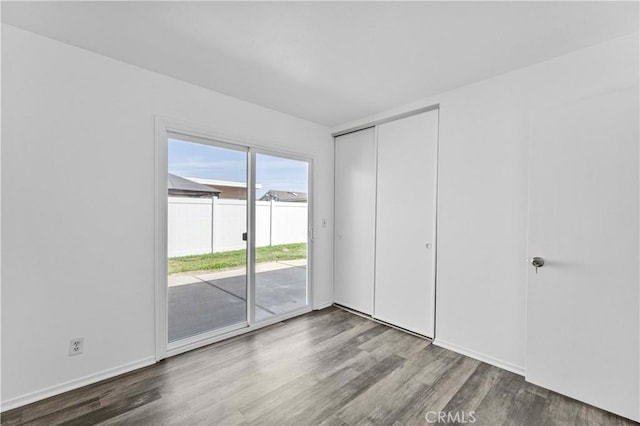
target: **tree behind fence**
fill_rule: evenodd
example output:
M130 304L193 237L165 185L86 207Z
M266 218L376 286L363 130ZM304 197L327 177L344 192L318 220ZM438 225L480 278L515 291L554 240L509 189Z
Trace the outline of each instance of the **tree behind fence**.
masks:
M247 246L242 239L242 233L246 231L246 201L241 200L180 197L168 197L168 256L173 257L243 249ZM307 203L266 201L256 201L256 247L305 242L307 241Z

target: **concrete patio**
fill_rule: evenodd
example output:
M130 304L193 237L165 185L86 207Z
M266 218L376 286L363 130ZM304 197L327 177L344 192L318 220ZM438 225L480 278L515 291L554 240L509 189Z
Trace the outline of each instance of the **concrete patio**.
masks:
M168 275L168 306L169 312L168 331L169 342L246 321L246 272L244 267L230 270L212 272L204 271ZM286 313L306 306L306 259L261 263L256 265L256 319L260 321L275 315Z

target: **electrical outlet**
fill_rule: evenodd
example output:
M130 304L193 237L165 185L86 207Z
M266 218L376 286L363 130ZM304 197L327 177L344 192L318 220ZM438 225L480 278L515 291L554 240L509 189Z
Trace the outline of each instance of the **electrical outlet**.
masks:
M77 338L70 340L69 345L69 356L71 356L78 355L83 353L83 347L84 339L82 336L81 338Z

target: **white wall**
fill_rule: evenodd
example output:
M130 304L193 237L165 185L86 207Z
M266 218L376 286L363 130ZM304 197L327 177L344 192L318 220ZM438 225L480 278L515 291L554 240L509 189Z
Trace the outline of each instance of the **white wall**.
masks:
M638 34L585 49L542 63L461 88L334 128L337 131L388 116L439 103L440 115L439 191L436 342L483 359L521 373L525 364L525 287L527 266L526 257L527 194L529 112L534 109L606 92L616 88L638 84Z
M154 348L154 114L203 125L240 140L247 139L271 147L314 157L314 220L329 219L327 229L316 225L313 263L314 301L316 306L332 302L332 186L333 143L327 128L182 82L2 24L2 231L2 409L83 383L83 378L92 380L153 361ZM85 354L67 357L69 339L84 336Z

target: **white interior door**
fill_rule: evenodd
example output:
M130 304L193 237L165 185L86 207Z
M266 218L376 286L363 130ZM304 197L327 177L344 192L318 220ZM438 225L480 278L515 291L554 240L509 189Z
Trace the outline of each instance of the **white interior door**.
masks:
M371 128L340 136L335 138L335 235L334 294L335 302L370 315L373 309L375 218L375 183L376 175L375 152L375 130Z
M434 337L434 305L436 234L436 193L438 126L438 110L427 112L383 124L378 127L378 168L377 191L375 296L374 316L379 319L423 335Z
M526 379L531 382L607 410L636 420L640 419L639 274L639 180L638 89L634 88L565 105L533 114L531 124L530 168L529 258L542 257L545 265L537 270L532 266L528 266Z

